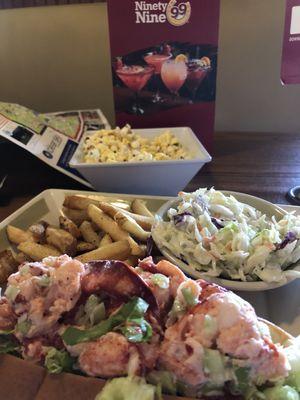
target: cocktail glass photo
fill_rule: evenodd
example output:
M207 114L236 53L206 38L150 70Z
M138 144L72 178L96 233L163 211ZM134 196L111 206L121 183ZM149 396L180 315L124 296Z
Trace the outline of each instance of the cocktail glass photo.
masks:
M186 82L186 86L189 91L191 95L191 103L195 103L197 93L200 86L203 81L211 69L210 61L207 57L203 57L203 59L193 59L189 60L187 64L188 72Z
M172 56L172 55L170 46L166 45L165 45L163 49L163 53L148 53L144 58L145 62L149 65L153 67L155 69L154 76L154 83L156 90L156 92L152 99L153 104L154 103L159 103L163 101L163 100L159 91L159 87L161 71L163 63L173 57Z
M188 71L186 63L183 61L172 60L168 60L163 63L161 70L161 77L163 82L168 89L174 96L179 96L178 92L185 82L187 78Z
M140 103L140 97L139 95L141 91L146 85L154 72L154 67L150 66L132 65L125 65L119 61L116 67L116 74L121 80L134 94L134 101L131 107L132 112L137 115L144 115L144 110Z

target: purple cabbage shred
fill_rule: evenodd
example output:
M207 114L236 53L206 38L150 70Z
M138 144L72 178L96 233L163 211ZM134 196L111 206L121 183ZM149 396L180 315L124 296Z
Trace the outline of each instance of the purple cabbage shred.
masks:
M221 222L221 221L213 217L212 216L211 221L215 226L217 229L221 229L225 227L224 226Z
M184 212L180 214L178 214L173 216L174 224L176 225L180 225L185 222L186 216L192 216L192 214L188 212Z
M276 245L276 250L280 250L285 248L287 244L291 243L296 240L297 240L297 238L296 234L292 232L288 232L282 242Z

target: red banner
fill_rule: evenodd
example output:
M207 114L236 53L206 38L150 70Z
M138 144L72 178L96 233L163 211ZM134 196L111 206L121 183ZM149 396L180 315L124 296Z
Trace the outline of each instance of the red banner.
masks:
M128 123L135 128L187 126L191 127L206 147L210 150L213 136L216 87L219 12L220 0L160 0L108 0L114 95L117 124L121 126Z
M281 74L281 79L283 84L296 84L300 83L300 14L300 0L287 0L286 5L286 11L285 24L283 44L282 63Z

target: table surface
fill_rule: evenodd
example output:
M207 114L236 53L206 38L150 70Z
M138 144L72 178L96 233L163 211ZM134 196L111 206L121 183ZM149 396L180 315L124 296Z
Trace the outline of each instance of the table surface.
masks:
M300 142L300 135L294 134L250 133L215 133L214 148L212 153L213 161L205 166L190 183L185 190L191 191L200 187L213 186L217 189L244 192L261 197L277 204L289 204L285 196L289 188L300 185L300 160L299 156ZM0 221L31 199L34 195L28 194L13 198L8 205L0 208Z

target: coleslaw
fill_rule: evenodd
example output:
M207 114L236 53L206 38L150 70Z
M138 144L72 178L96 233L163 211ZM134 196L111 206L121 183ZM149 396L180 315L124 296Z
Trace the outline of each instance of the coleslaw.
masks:
M291 213L284 215L282 219L276 220L274 216L270 218L250 205L239 202L233 195L227 196L218 190L202 188L192 193L179 192L179 201L176 207L168 209L166 221L157 216L152 233L153 238L158 245L167 249L184 262L197 270L210 277L221 277L227 279L245 281L252 281L279 282L286 279L287 268L300 260L300 217L296 216Z

